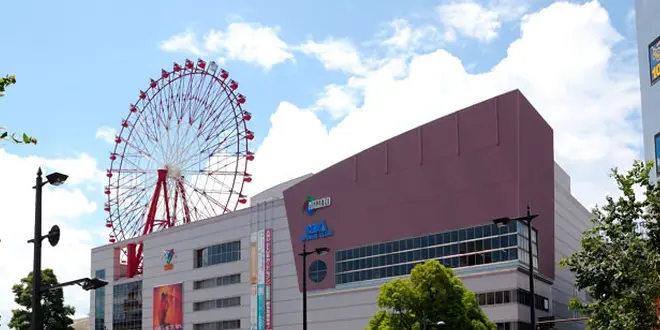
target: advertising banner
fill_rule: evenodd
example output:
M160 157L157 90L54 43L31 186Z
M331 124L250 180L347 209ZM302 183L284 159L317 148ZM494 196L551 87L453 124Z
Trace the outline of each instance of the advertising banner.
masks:
M273 244L272 236L273 232L272 228L268 228L265 232L265 330L272 330L272 300L271 296L272 280L272 242Z
M250 330L257 330L257 273L258 269L257 242L257 233L251 233L250 242L250 284L251 288L250 297Z
M265 305L264 293L265 278L265 274L264 270L265 266L265 253L264 249L265 241L265 230L261 230L258 232L257 247L258 262L257 283L257 330L265 330L265 317L264 313Z
M153 330L183 330L183 299L182 295L183 291L183 283L176 283L178 284L173 284L156 287L154 287L153 294Z
M660 37L656 38L649 46L649 60L651 80L651 85L653 85L660 80Z

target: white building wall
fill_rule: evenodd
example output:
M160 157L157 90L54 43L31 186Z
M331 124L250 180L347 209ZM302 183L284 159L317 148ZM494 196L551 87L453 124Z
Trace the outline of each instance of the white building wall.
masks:
M660 81L651 86L649 58L649 44L660 36L660 1L656 0L636 0L636 20L640 85L642 112L644 147L644 158L648 161L653 160L660 155L655 155L655 145L654 136L660 132ZM652 176L657 179L655 171L653 171Z
M560 166L555 163L555 264L558 265L561 259L569 256L581 249L581 238L584 231L591 226L591 213L572 196L570 188L570 178ZM554 316L559 319L577 317L578 315L568 309L569 299L577 297L584 301L586 297L585 292L575 292L575 278L569 270L557 266L555 270L555 277L553 287L553 308ZM574 323L558 323L555 328L566 330L576 330L585 328L584 321Z

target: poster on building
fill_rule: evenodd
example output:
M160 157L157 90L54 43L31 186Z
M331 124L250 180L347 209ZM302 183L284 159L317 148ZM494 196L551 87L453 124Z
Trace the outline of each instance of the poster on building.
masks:
M271 295L272 281L272 245L273 241L272 236L273 232L272 228L268 228L265 232L265 299L265 330L272 330L272 299Z
M257 273L258 269L257 242L257 233L251 233L250 240L250 286L251 290L250 295L250 330L257 330Z
M257 330L265 330L265 317L264 313L265 305L264 289L265 275L264 271L265 261L265 230L261 230L258 232L257 249L258 260L257 285Z
M183 283L178 283L155 287L153 290L153 330L183 330Z
M660 37L659 37L649 44L649 59L650 71L651 85L653 85L660 80Z

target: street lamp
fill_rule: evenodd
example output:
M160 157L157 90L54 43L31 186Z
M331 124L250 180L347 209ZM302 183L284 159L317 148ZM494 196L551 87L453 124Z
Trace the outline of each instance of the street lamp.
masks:
M534 266L533 253L532 230L532 226L531 224L532 220L539 216L538 214L531 214L531 209L529 205L527 207L527 212L525 216L520 217L511 219L507 217L503 218L494 219L493 222L500 227L506 226L510 221L523 221L527 225L528 231L528 241L529 263L529 283L531 299L530 305L530 309L531 329L536 329L535 303L536 301L535 297L534 282Z
M43 181L41 168L39 168L37 174L36 183L33 189L36 189L35 217L34 238L27 242L34 244L33 261L32 316L32 326L33 330L42 330L41 307L41 248L43 239L47 238L51 246L56 246L60 238L60 231L58 226L54 225L50 230L48 234L42 236L42 196L43 186L49 183L54 186L58 186L64 183L68 177L67 175L55 172L46 176L46 182Z
M302 271L303 283L302 287L303 295L303 330L307 330L307 271L306 260L307 256L314 254L320 255L324 255L328 253L330 249L326 247L317 248L311 251L307 251L305 242L303 242L303 249L302 253L297 254L302 257Z

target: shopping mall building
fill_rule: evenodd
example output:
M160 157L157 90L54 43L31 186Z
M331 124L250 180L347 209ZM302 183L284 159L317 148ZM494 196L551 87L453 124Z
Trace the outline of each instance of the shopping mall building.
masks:
M423 125L363 151L320 172L283 183L253 197L249 208L131 240L92 249L92 275L104 278L111 284L92 293L90 329L156 329L163 320L173 329L207 330L254 329L298 330L302 328L302 281L307 281L309 328L314 330L363 329L377 309L376 302L380 286L394 278L407 276L415 265L433 258L454 269L465 285L477 294L479 304L500 329L528 329L530 303L535 305L538 317L566 318L576 316L566 308L570 298L583 295L575 290L570 272L557 266L559 259L578 249L581 234L589 224L590 213L571 195L570 178L553 160L553 130L519 91L511 91ZM528 291L528 239L525 224L513 222L503 228L493 224L493 218L523 216L528 202L539 217L533 221L535 296L533 300ZM126 267L119 262L120 249L133 242L144 245L144 269L141 275L126 279ZM305 266L299 256L305 242L308 250L326 246L331 252L324 255L310 255ZM556 324L562 329L583 329L582 324ZM165 306L172 310L166 315L160 312ZM302 278L303 267L307 267L307 278Z

